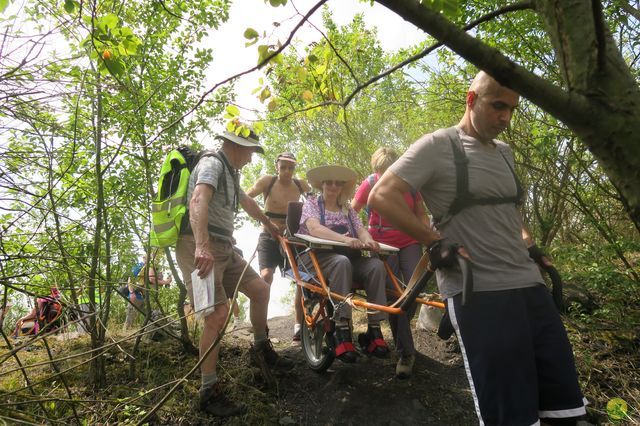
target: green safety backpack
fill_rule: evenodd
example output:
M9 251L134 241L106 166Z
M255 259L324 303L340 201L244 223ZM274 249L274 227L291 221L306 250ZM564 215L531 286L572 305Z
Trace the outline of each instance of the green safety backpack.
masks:
M168 153L161 168L156 197L152 202L152 217L151 246L161 248L175 246L182 229L188 226L188 217L187 194L191 172L201 158L209 156L217 157L228 169L230 167L225 158L217 152L211 151L196 152L185 146L173 150ZM226 173L221 173L218 183L218 188L223 188L225 199L229 199L226 193Z

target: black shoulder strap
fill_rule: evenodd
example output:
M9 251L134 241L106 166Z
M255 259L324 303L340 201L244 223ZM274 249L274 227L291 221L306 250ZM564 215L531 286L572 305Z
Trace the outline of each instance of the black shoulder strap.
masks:
M516 187L516 191L515 202L517 205L521 205L524 201L524 191L520 181L515 171L507 159L502 149L499 146L498 149L514 178Z
M264 193L264 201L265 203L273 187L276 182L278 177L273 175L272 179ZM304 194L304 190L303 189L300 180L294 177L293 181L297 187L300 193L300 194Z
M232 177L233 181L234 194L233 195L233 208L236 213L239 207L239 195L240 191L239 182L239 174L238 170L234 169L231 165L226 157L222 151L216 151L216 157L221 160L224 165L229 173ZM228 198L226 194L226 184L225 187L225 199L228 206Z
M273 187L276 182L278 177L277 176L273 176L265 192L264 193L263 202L267 203L266 202L266 201Z
M468 184L469 184L468 169L468 165L469 161L464 150L464 148L455 128L452 128L455 133L455 137L448 128L447 132L452 150L456 169L456 195L446 215L453 216L466 207L466 205L473 196L469 191Z
M464 209L474 205L487 205L508 204L513 203L517 205L522 204L524 193L521 184L513 168L507 159L501 147L496 147L500 153L508 167L514 179L516 187L516 195L512 197L493 197L477 198L469 192L468 158L465 153L464 147L462 142L455 127L452 127L445 130L452 149L456 171L456 195L447 212L441 217L434 218L434 223L441 227L449 221L454 216Z
M220 151L203 151L197 156L194 167L202 158L212 156L219 160L232 177L233 179L234 192L233 197L233 205L234 211L238 212L239 202L239 174L231 165L225 155ZM218 190L219 192L221 187L224 194L226 206L230 205L229 196L227 192L226 177L226 173L222 172L220 175L218 181Z

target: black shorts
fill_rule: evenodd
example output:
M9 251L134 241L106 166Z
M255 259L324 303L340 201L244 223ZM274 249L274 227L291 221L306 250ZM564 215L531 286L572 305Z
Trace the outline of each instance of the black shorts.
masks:
M546 287L539 285L520 289L488 292L475 292L467 306L461 306L461 294L447 300L448 311L457 334L477 414L481 424L494 425L534 425L541 418L566 418L584 415L586 402L580 390L571 347L563 324Z
M268 268L274 270L278 267L282 268L284 264L284 258L280 250L280 245L278 241L274 239L270 233L264 232L259 234L258 253L259 267L260 271Z

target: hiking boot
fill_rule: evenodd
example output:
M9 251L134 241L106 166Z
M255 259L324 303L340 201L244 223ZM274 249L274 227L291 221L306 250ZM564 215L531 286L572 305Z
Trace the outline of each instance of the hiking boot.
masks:
M272 368L279 370L285 371L290 370L294 367L295 363L291 360L285 357L278 355L269 339L263 341L254 345L253 350L256 355L259 353L264 359L267 365Z
M352 342L351 329L347 326L345 327L336 327L335 332L335 341L336 345L335 350L336 357L343 362L348 363L355 363L357 359L357 353L354 346Z
M410 378L415 360L415 355L407 355L401 354L396 366L396 378L401 379L406 379Z
M361 333L358 337L358 342L361 348L366 354L375 356L379 358L386 358L389 353L389 349L383 338L381 330L379 325L370 325L366 333Z
M215 383L214 385L205 389L201 389L199 395L199 409L202 411L215 416L222 417L228 417L240 415L246 413L246 406L241 403L237 404L226 397L223 392L220 383Z

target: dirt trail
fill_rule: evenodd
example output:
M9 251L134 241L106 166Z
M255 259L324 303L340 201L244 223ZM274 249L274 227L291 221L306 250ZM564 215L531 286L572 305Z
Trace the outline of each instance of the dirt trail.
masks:
M269 319L270 334L275 347L279 352L296 360L297 364L292 372L278 376L278 398L279 412L288 414L279 420L279 424L325 425L348 425L352 424L389 425L465 425L478 424L460 355L455 352L455 344L441 340L432 332L414 330L414 338L418 352L413 376L407 380L394 379L396 356L385 359L361 356L356 364L345 364L336 360L326 373L318 374L307 367L301 347L291 344L293 318L289 316ZM250 332L232 333L232 339L250 339ZM388 327L383 330L389 344L392 340ZM356 336L360 328L365 326L356 324Z

